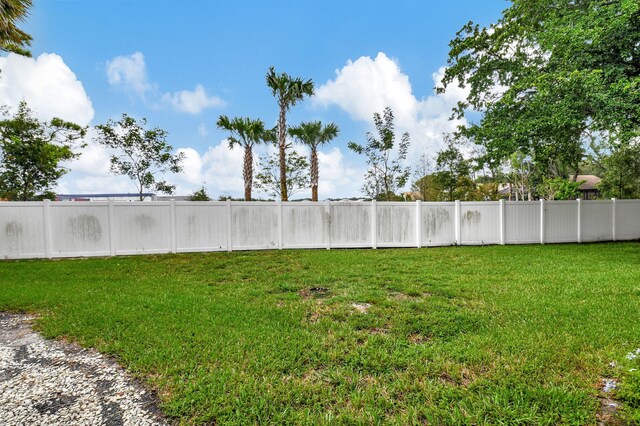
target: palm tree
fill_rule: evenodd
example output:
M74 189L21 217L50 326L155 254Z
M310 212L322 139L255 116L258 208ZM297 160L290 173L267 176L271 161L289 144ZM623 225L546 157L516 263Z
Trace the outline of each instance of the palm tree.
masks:
M318 146L322 145L329 142L339 134L339 127L334 123L330 123L323 127L320 121L303 122L298 126L289 129L289 135L300 142L309 146L311 150L310 161L310 172L312 192L312 201L318 201L318 193L319 171L317 151Z
M304 81L300 78L294 78L285 73L276 73L274 67L271 66L266 76L266 83L271 90L273 95L277 98L279 107L278 136L280 173L281 195L282 201L288 201L288 197L286 185L286 136L287 132L286 121L286 112L299 101L303 100L305 95L310 96L314 94L314 84L311 79Z
M259 119L254 119L238 117L231 119L222 114L217 121L217 127L230 133L228 138L230 150L235 146L241 146L244 148L243 167L243 173L245 196L245 201L250 201L253 182L253 173L254 165L252 148L255 145L268 142L275 142L275 129L266 129L263 121Z
M19 21L24 21L28 15L28 11L32 4L32 0L0 0L0 51L11 52L25 56L31 56L30 52L25 48L31 44L32 39L30 35L19 29L16 25Z

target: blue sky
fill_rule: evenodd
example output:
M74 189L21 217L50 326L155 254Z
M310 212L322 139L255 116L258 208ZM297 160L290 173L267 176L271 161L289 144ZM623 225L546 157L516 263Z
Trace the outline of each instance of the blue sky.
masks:
M240 152L229 152L224 144L225 135L214 127L219 114L256 117L274 125L278 113L275 101L263 81L268 67L313 80L319 95L295 107L288 117L291 124L309 120L335 121L343 131L336 141L322 150L320 198L359 195L365 160L346 150L348 140L364 141L365 132L371 128L371 113L388 105L395 109L398 129L411 131L413 145L408 163L413 164L421 152L433 155L441 142L440 134L456 124L447 122L450 108L465 92L458 89L444 96L433 95L434 77L446 63L449 41L469 19L484 25L495 22L508 3L504 0L412 1L385 2L375 1L237 1L233 2L141 0L101 1L37 0L25 29L33 35L32 59L0 58L4 78L0 83L0 102L12 105L24 97L42 116L57 115L93 126L126 112L170 132L170 143L187 154L184 174L172 177L181 193L189 193L205 183L210 195L242 195ZM107 153L91 144L81 159L70 165L72 172L61 181L59 192L127 191L135 189L126 179L110 176L107 171Z

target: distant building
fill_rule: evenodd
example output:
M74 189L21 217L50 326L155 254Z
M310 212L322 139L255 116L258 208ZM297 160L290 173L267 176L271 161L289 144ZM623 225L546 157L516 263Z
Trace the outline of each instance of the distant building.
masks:
M170 200L179 201L190 201L191 196L190 195L184 196L185 195L181 196L169 195L171 196L156 196L156 199L153 201L172 201Z
M103 194L57 194L56 199L58 201L110 201L108 200L117 201L139 201L140 194L134 193L107 193ZM157 197L155 193L142 193L145 202L156 201Z
M594 175L578 175L576 180L576 182L585 181L578 189L581 193L581 198L585 200L592 200L600 197L600 192L597 186L603 180L599 177Z

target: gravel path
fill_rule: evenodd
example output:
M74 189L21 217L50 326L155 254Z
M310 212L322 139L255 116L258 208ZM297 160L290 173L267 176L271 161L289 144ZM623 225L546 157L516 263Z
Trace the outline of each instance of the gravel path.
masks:
M0 425L162 425L166 424L155 404L153 396L125 374L124 370L113 361L92 350L86 350L74 345L45 339L31 329L30 322L33 316L0 313Z

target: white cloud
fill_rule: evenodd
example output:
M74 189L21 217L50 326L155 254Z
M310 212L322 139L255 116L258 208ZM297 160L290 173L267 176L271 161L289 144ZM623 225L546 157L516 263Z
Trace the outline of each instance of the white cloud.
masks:
M185 90L169 93L159 94L157 85L149 82L144 55L140 51L126 56L118 56L107 62L106 71L108 82L114 87L120 87L126 91L130 92L142 99L149 107L160 108L168 106L178 111L196 115L201 113L204 109L224 106L225 102L217 96L209 96L202 84L197 84L193 91Z
M456 129L464 121L448 121L451 111L458 101L466 98L467 90L459 88L455 83L442 95L432 94L419 100L414 93L408 76L402 72L398 63L381 51L374 59L365 55L354 61L349 60L344 67L336 71L336 78L327 82L319 87L314 98L314 104L322 106L336 105L348 113L353 119L372 123L373 112L381 113L386 106L391 107L394 113L396 128L399 132L409 131L411 137L411 145L408 158L410 164L424 152L434 154L442 145L442 134ZM431 76L436 85L442 77L445 68L442 68Z
M85 126L89 124L95 115L91 100L87 95L82 84L59 55L46 53L34 58L28 58L13 54L0 58L0 102L14 110L21 100L25 100L30 108L34 110L39 118L45 120L57 117Z
M207 136L208 134L208 130L207 126L203 123L201 123L198 128L198 132L199 136L203 138Z
M144 55L139 51L127 56L118 56L107 62L106 72L109 84L113 86L123 87L126 90L131 90L138 95L143 96L154 87L148 82Z
M338 147L334 147L330 151L326 152L319 151L318 155L320 176L319 187L319 196L321 199L326 198L333 198L361 196L362 177L364 174L364 169L359 168L347 163L341 151Z
M212 107L221 107L225 105L225 103L221 98L214 96L208 96L204 88L201 84L198 84L193 91L185 90L173 93L168 93L163 96L162 100L178 111L196 115L201 113L204 109Z

